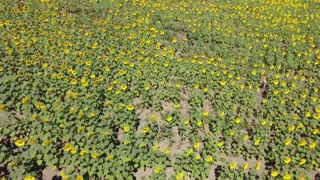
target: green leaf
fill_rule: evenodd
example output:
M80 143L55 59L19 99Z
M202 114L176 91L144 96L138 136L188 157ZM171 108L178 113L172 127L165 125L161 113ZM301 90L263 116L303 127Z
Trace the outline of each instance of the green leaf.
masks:
M136 163L135 165L134 163L134 168L138 168L139 166L140 165Z
M54 166L55 165L58 163L58 159L56 158L52 159L51 158L51 162Z

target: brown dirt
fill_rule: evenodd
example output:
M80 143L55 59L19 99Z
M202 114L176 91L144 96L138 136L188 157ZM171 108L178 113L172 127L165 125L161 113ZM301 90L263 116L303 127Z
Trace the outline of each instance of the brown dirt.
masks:
M151 176L153 169L151 168L144 168L146 169L139 168L137 172L134 173L134 177L135 176L137 180L145 180L150 179L147 177Z
M174 171L173 167L170 167L166 168L166 176L169 177L173 175L174 175ZM167 177L167 179L168 179L168 178Z
M180 111L182 115L182 116L184 119L188 119L190 118L189 109L190 111L190 106L187 101L181 101L180 104Z
M204 110L210 113L211 112L213 112L213 109L211 101L210 101L207 99L205 99L203 105Z
M174 142L171 147L171 155L182 153L183 151L187 150L190 145L190 143L188 139L182 139L179 134L178 127L174 126L176 127L173 127L173 136L172 138Z
M162 113L166 113L171 112L174 110L174 103L172 102L163 102L162 105L162 110L163 108Z
M139 124L137 131L140 132L141 132L141 130L144 126L145 128L145 126L148 121L148 119L151 115L151 109L141 109L143 110L138 109L137 112L139 119L140 119Z
M43 173L42 180L61 180L61 177L59 175L60 171L56 170L52 170L52 169L48 167L46 168L41 172Z

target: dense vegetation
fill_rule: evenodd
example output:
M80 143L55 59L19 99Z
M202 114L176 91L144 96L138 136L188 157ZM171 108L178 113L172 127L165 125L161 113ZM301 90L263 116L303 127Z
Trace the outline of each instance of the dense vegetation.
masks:
M319 146L320 110L319 96L320 78L319 68L320 52L320 0L266 0L202 1L198 0L178 1L163 0L159 1L135 0L102 1L62 0L0 0L0 124L0 178L34 180L42 177L42 170L46 167L61 170L62 179L132 179L137 178L137 171L151 171L146 176L151 179L204 179L208 178L231 179L237 177L241 179L311 179L319 169L320 150Z

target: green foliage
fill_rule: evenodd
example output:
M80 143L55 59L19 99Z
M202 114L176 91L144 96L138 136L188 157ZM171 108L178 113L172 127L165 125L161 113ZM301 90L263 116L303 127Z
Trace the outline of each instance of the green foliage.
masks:
M41 0L1 0L0 5L0 121L0 167L9 172L2 177L28 180L41 178L41 171L46 167L61 170L60 176L65 179L101 178L110 179L134 179L136 170L150 170L149 179L182 178L207 179L214 172L217 179L263 179L280 178L287 179L310 178L309 174L319 171L319 128L320 111L319 96L320 22L319 2L315 0L304 2L290 0L282 1L261 0L253 1L151 1Z

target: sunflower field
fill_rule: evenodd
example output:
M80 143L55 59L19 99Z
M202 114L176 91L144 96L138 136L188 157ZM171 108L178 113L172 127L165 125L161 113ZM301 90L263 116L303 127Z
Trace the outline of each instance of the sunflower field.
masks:
M44 179L44 169L58 172L57 176L63 179L277 179L320 179L320 95L320 0L157 0L0 0L0 180L17 179L29 180Z

